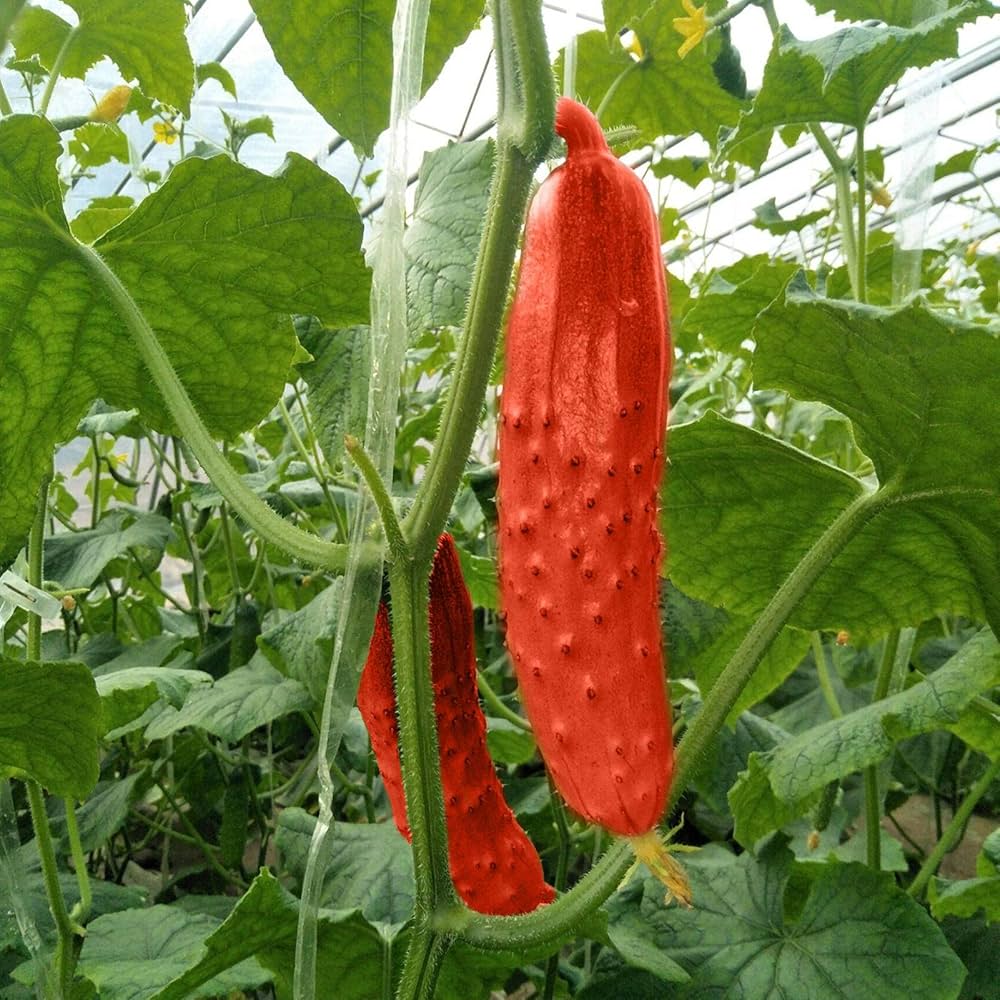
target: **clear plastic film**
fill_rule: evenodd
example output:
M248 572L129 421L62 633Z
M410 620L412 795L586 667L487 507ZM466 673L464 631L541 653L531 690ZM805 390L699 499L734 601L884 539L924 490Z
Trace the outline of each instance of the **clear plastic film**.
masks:
M364 448L385 482L391 485L399 380L405 354L408 327L403 244L406 212L408 117L420 96L429 0L398 0L393 23L393 70L385 199L380 217L371 296L372 367ZM316 970L318 915L333 834L332 802L334 787L329 764L338 750L364 664L381 589L381 567L378 561L360 557L381 539L375 507L359 477L358 487L360 499L351 522L351 552L342 582L338 624L318 738L319 812L309 851L303 883L295 962L293 993L295 1000L316 1000ZM321 996L330 996L330 984L322 984Z
M903 116L903 131L898 161L901 165L901 174L895 202L896 224L894 240L892 283L893 304L903 304L920 290L922 255L927 231L935 162L935 147L941 123L941 104L940 97L942 73L932 68L921 76L907 96ZM913 12L914 25L946 9L946 0L916 0Z

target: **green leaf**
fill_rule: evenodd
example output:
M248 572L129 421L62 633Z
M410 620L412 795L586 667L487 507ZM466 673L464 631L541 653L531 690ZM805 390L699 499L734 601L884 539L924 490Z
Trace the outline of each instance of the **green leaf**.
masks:
M817 13L833 12L838 21L853 21L879 20L887 24L908 27L914 24L916 11L929 9L927 5L920 0L810 0ZM946 0L944 7L954 7L960 5L961 0Z
M19 59L36 53L50 69L65 44L66 49L60 71L63 76L82 79L89 68L107 55L115 62L125 78L138 80L143 92L179 109L185 116L189 116L194 80L194 66L185 36L186 12L183 0L145 0L141 5L127 0L64 0L79 15L79 22L76 28L51 12L32 6L23 12L15 27L14 42Z
M410 918L414 899L412 850L391 821L372 824L335 823L331 837L331 852L321 897L322 906L341 909L358 908L368 922L398 929ZM302 809L289 808L281 811L275 839L285 867L301 882L316 819Z
M684 318L684 334L699 333L709 345L726 353L737 353L744 341L752 340L754 324L759 314L780 295L798 268L793 264L774 260L765 254L744 258L733 264L713 272L698 298L693 301Z
M605 30L609 47L614 47L618 45L618 32L644 13L651 5L651 0L602 0Z
M231 437L268 413L283 388L296 343L287 314L309 312L330 323L366 319L370 278L359 250L361 225L354 202L338 182L309 161L292 154L278 177L268 177L223 157L190 158L176 165L164 185L95 245L151 323L211 431ZM55 442L69 438L79 418L96 396L121 409L136 406L154 426L170 429L161 398L146 374L122 320L88 268L83 249L68 233L55 163L61 148L57 133L39 117L21 115L0 120L0 245L5 248L0 286L0 328L7 330L0 388L7 405L0 417L0 564L18 549L29 519L39 478L49 466Z
M710 177L710 164L707 157L685 156L672 158L662 157L653 162L650 169L656 178L675 177L692 188Z
M144 771L137 770L123 777L100 782L91 796L75 811L82 848L85 853L99 850L125 823L131 806L138 794L137 785L145 778ZM65 813L52 821L53 834L59 836L65 853L69 854L69 840L66 832Z
M404 244L406 259L410 324L416 330L447 325L460 326L463 320L479 244L487 213L495 147L491 141L455 143L425 154L421 167L412 220L406 233Z
M102 736L113 730L119 730L142 715L147 708L162 697L176 708L182 705L189 690L195 686L210 685L213 679L210 674L195 670L151 666L130 668L104 673L97 677L95 683L101 699L103 718Z
M933 916L939 921L948 916L969 918L981 913L987 921L991 923L1000 921L1000 876L976 878L950 882L935 876L928 885L928 896Z
M494 560L487 556L478 556L458 547L458 553L462 568L462 574L474 606L494 610L498 609L497 571Z
M977 860L976 873L982 877L992 876L995 874L1000 875L1000 826L986 837Z
M695 904L691 910L662 906L662 886L650 876L639 886L629 886L609 901L612 928L625 912L641 914L647 938L690 973L691 981L676 992L678 997L811 997L840 1000L869 995L890 1000L954 1000L965 972L938 928L919 904L895 887L890 874L873 872L859 864L828 864L817 870L797 915L787 908L786 894L793 863L791 853L777 840L757 858L748 852L736 858L719 850L704 849L686 861Z
M101 707L90 671L82 663L64 662L42 664L0 658L0 775L32 778L54 794L85 799L98 781L98 741Z
M729 153L761 131L792 123L838 123L853 126L864 123L883 91L911 67L920 67L957 54L957 27L993 10L987 0L975 0L927 19L915 27L849 26L816 40L799 41L785 28L776 40L764 70L764 79L750 111L741 116L737 130L726 140L723 151Z
M200 88L209 80L214 80L236 100L237 92L235 82L231 74L218 62L212 61L198 64L196 68L196 87Z
M303 608L263 632L258 639L258 648L272 665L286 675L301 682L318 701L322 699L331 660L339 613L342 583L340 577Z
M505 719L489 716L487 720L487 744L490 755L494 760L507 764L514 765L527 763L534 758L536 747L532 733Z
M716 607L725 607L734 618L754 618L809 547L816 534L863 491L852 477L770 437L710 413L697 422L671 429L670 444L671 466L663 515L670 546L671 579L686 593Z
M768 720L749 712L742 712L734 723L723 728L706 758L700 763L694 775L693 786L713 811L724 816L729 812L727 794L741 773L746 770L750 753L762 753L778 746L789 738L789 734ZM692 698L685 701L685 717L700 709L700 699Z
M145 431L137 419L138 411L134 409L126 410L115 410L97 399L88 413L78 424L77 433L84 436L92 436L107 433L116 437L123 436L136 438L145 436Z
M370 329L367 325L350 327L337 330L326 328L312 317L297 317L296 330L302 344L314 358L311 362L299 365L298 369L308 388L308 400L315 432L328 463L334 466L344 458L344 435L351 433L362 438L366 422L371 342Z
M944 177L959 173L971 172L974 163L979 153L978 148L970 148L956 153L943 162L935 165L933 179L936 181Z
M978 693L1000 683L1000 646L989 630L983 630L931 676L902 692L815 727L765 753L750 755L749 768L730 791L729 800L736 823L735 838L746 846L805 811L822 788L831 781L880 762L892 753L894 744L912 736L942 728L953 722Z
M157 905L144 909L135 909L103 916L89 923L79 963L79 971L94 983L102 1000L144 1000L154 995L167 995L163 988L197 962L220 924L209 915L184 912L173 906ZM254 960L230 969L225 965L199 990L181 995L192 997L209 997L227 993L232 990L250 989L264 985L270 978Z
M720 126L735 124L742 104L720 87L712 68L712 54L719 42L702 45L682 61L677 52L683 38L673 29L672 18L680 12L665 2L648 6L646 13L631 24L642 48L643 58L637 62L617 41L610 49L604 31L597 30L578 35L577 91L592 108L597 108L617 80L617 87L602 117L605 126L628 124L638 127L645 142L664 135L686 135L697 131L714 148ZM562 59L562 54L556 67L559 75Z
M45 539L45 578L58 582L64 589L88 588L95 582L110 562L128 554L131 549L148 550L160 555L172 536L170 521L160 515L148 513L131 514L116 509L103 517L96 528L64 533Z
M316 975L316 984L336 984L336 1000L367 1000L382 995L386 983L390 984L385 994L391 996L400 973L408 939L408 931L388 939L356 911L338 912L320 920L318 928ZM290 938L283 938L260 954L261 963L272 972L278 997L290 997L295 959L294 935ZM182 1000L180 995L169 995L160 1000ZM442 983L439 979L438 992L443 994ZM476 996L475 991L464 996Z
M848 629L862 637L896 626L910 626L945 611L1000 623L1000 470L993 459L993 442L1000 429L1000 342L982 329L966 328L917 304L893 311L824 300L798 288L762 312L756 324L755 383L784 389L797 398L829 404L851 419L858 445L870 458L886 491L887 505L844 547L791 616L790 624L805 629ZM671 472L667 484L666 512L673 578L686 593L745 618L758 614L818 536L845 506L869 487L853 477L756 432L711 416L671 431Z
M968 976L957 1000L986 1000L1000 980L1000 922L988 925L980 918L965 920L946 918L941 925L950 945L968 970Z
M76 159L79 165L84 169L105 164L115 159L125 163L129 162L129 145L124 132L116 124L104 124L95 122L86 124L75 130L68 144L68 150Z
M774 235L783 235L793 232L798 232L824 218L830 214L830 208L819 209L804 213L791 219L786 219L781 216L774 197L768 201L755 207L753 225Z
M247 891L240 899L228 917L204 939L200 955L192 949L191 954L197 957L197 961L163 986L150 1000L176 1000L193 995L204 996L221 991L217 985L210 989L204 984L217 984L218 980L213 978L259 953L279 946L290 939L294 940L297 923L297 902L266 868L260 871ZM255 961L243 968L260 970ZM232 971L226 978L233 979ZM199 992L192 994L200 986Z
M191 689L180 710L167 709L144 731L147 741L162 739L183 728L192 727L202 729L234 745L253 730L287 714L311 709L314 701L304 686L294 679L285 677L264 661L257 659L233 671L210 687L196 687Z
M936 591L933 609L894 624L913 625L948 606L979 621L985 615L1000 623L1000 562L995 540L1000 536L1000 471L993 459L992 437L1000 430L1000 341L982 329L964 325L917 303L894 311L820 299L798 285L759 316L754 370L757 383L781 388L801 399L819 399L851 418L859 447L872 459L880 484L890 484L897 501L831 567L859 575L894 581L894 588L876 587L888 602L903 579L913 586L920 578L911 570L915 560L932 578L925 589ZM810 602L833 599L829 591L811 596ZM882 537L880 546L862 552L879 533Z
M320 5L304 0L254 0L253 9L283 71L313 107L366 157L372 157L376 140L388 125L392 58L391 27L394 9L393 0L336 0ZM423 91L436 79L452 50L463 42L484 11L481 0L444 0L432 6L428 22L423 71Z

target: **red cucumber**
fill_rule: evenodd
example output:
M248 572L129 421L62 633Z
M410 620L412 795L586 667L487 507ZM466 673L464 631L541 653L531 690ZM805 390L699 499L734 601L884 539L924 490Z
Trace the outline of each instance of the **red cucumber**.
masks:
M486 722L478 701L473 612L454 541L447 533L440 538L429 587L431 659L451 874L459 895L470 908L485 914L506 915L525 913L554 898L554 890L546 884L538 853L508 806L486 745ZM393 650L388 609L381 604L358 695L358 704L373 746L398 829L407 840L411 840L402 781L393 675Z
M664 811L674 765L658 606L662 546L658 525L658 493L663 467L668 383L671 361L665 284L657 217L644 183L610 152L597 119L582 105L563 97L557 104L556 131L567 141L568 157L542 184L530 205L516 293L509 316L499 435L499 513L500 591L507 636L527 714L549 772L570 808L618 835L636 837L652 830Z

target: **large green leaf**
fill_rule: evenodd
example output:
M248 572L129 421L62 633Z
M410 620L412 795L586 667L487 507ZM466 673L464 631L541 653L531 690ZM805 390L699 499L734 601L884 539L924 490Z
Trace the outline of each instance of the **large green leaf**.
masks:
M393 823L389 821L375 824L337 823L333 828L329 858L321 901L324 906L340 909L359 908L367 921L393 928L401 927L411 916L414 897L412 851ZM300 879L305 871L307 855L316 822L315 817L296 807L282 811L276 833L276 842L286 868Z
M373 155L376 140L388 125L392 61L391 27L395 5L392 0L333 0L320 4L306 0L251 0L257 17L282 69L314 108L365 156ZM428 22L423 71L423 90L435 81L452 50L463 42L484 11L482 0L442 0L432 5Z
M695 905L690 910L662 906L663 887L653 876L629 885L608 902L611 925L638 912L650 941L692 975L689 983L669 995L694 1000L729 997L763 998L775 997L853 1000L860 996L876 996L883 1000L955 1000L964 976L964 968L948 946L939 928L919 904L895 887L890 874L873 872L859 864L828 864L817 868L800 911L790 912L785 898L794 859L779 840L756 858L748 851L737 858L710 847L686 861Z
M177 999L194 995L211 995L205 984L223 972L267 949L279 946L290 938L294 939L297 922L297 902L266 869L262 869L225 921L203 939L200 956L193 948L189 954L197 960L169 982L159 981L165 985L154 996L155 1000Z
M845 627L861 636L920 622L943 610L1000 623L1000 469L995 461L994 442L1000 430L1000 341L981 328L966 328L917 304L894 311L820 299L800 288L761 312L756 325L755 377L758 385L783 388L799 399L823 402L850 417L859 447L871 458L886 495L886 505L838 554L790 618L790 624L807 629ZM738 616L756 616L828 524L870 486L767 436L710 415L699 422L671 430L671 467L665 504L673 579L689 594Z
M878 20L890 25L909 27L915 22L915 10L935 9L936 5L930 5L920 0L809 0L818 13L832 12L838 20L852 20L857 21ZM962 0L946 0L944 6L949 7L959 6Z
M409 315L411 324L417 329L446 325L458 326L462 322L471 286L475 260L487 212L494 153L492 141L451 144L426 154L421 167L412 220L406 234L404 246L407 262L407 284L410 302Z
M816 40L800 41L785 28L776 40L765 68L763 82L750 111L742 115L735 133L724 143L728 153L760 132L783 124L828 122L856 126L864 123L883 91L911 67L920 67L957 54L957 27L993 10L987 0L975 0L922 21L916 27L850 26Z
M206 942L221 931L219 921L206 914L184 912L177 907L158 905L144 909L132 909L100 917L89 924L79 963L79 971L94 983L102 1000L147 1000L197 962L206 949ZM209 997L224 995L233 990L248 989L264 985L270 978L253 959L237 965L238 959L214 970L202 987L179 995L187 997Z
M629 124L639 127L646 142L663 135L685 135L697 131L714 147L720 126L733 126L742 105L719 85L712 68L712 52L716 43L706 43L681 60L677 50L683 40L673 27L672 18L682 12L667 3L657 3L631 24L644 54L638 62L617 42L610 49L604 31L597 30L578 35L577 93L595 109L613 85L618 84L601 118L606 126Z
M152 550L159 557L172 535L170 522L160 515L149 513L130 514L116 509L103 518L95 528L74 532L67 532L47 538L45 542L45 578L58 582L65 589L90 587L110 562L127 554L131 549Z
M146 95L172 105L188 116L194 85L195 69L185 36L186 13L184 0L144 0L140 5L131 0L64 0L79 16L79 23L74 27L57 15L40 7L28 7L17 21L14 34L15 51L20 59L37 54L45 66L51 68L61 52L60 72L64 76L82 78L90 67L107 55L116 63L126 78L137 80Z
M98 252L122 281L154 329L211 431L228 437L252 425L268 412L282 389L296 346L288 313L312 313L328 323L348 323L367 318L369 279L360 251L361 225L353 200L336 180L302 157L291 154L279 176L268 177L223 157L187 159L175 166L165 184L95 245ZM162 400L146 374L123 321L84 260L88 252L70 235L63 212L56 160L61 149L57 132L36 116L12 116L0 122L0 395L5 404L0 415L0 564L18 548L33 508L38 482L50 463L54 444L69 437L95 396L123 409L135 406L156 426L169 427Z
M262 659L256 659L233 671L210 687L192 687L179 711L168 707L145 731L146 740L162 739L183 728L193 727L205 730L234 745L253 730L287 714L310 709L314 701L302 684L281 674Z
M0 776L30 777L55 794L85 799L99 780L98 738L101 720L101 706L90 671L82 663L64 662L42 664L0 658Z
M728 796L736 823L736 838L746 846L804 812L818 792L831 781L885 760L900 740L947 726L956 719L977 694L1000 683L1000 646L989 630L983 630L937 671L909 689L811 729L763 754L751 754L748 767Z

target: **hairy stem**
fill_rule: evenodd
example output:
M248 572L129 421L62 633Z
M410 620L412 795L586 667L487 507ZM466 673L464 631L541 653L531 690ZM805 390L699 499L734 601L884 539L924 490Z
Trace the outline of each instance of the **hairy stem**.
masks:
M497 0L494 13L501 107L498 122L497 155L488 213L479 251L450 390L446 400L436 444L403 529L416 558L429 558L435 549L463 475L480 414L499 335L502 328L516 249L534 170L541 163L552 136L553 89L538 1L528 3Z

